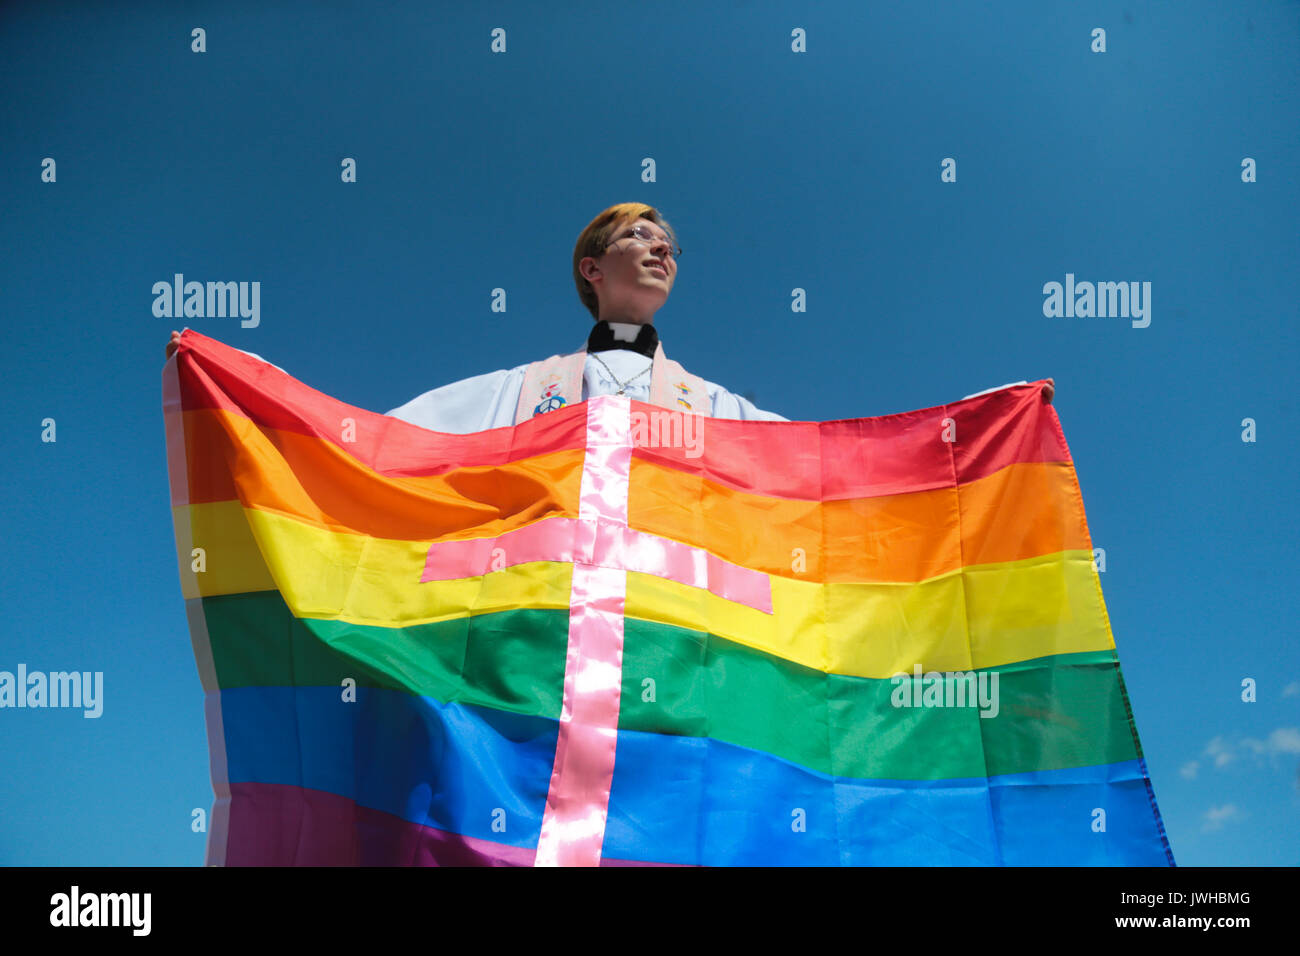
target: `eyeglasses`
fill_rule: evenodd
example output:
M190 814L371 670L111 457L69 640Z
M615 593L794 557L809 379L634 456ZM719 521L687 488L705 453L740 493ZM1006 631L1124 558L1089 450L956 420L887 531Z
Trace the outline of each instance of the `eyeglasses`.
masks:
M644 225L637 225L629 232L610 242L607 247L613 246L617 242L627 238L634 238L647 246L651 246L660 243L667 243L669 247L669 254L675 259L680 257L682 250L674 241L665 236L658 235Z

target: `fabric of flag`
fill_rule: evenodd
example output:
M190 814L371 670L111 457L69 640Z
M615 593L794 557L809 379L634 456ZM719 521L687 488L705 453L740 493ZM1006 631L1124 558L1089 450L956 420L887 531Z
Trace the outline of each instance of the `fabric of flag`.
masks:
M660 864L673 865L1173 865L1110 631L1076 474L1055 409L1042 399L1040 382L903 414L827 422L747 422L700 417L606 395L519 424L468 435L441 434L337 401L255 358L187 329L163 374L167 449L181 581L205 702L215 800L209 823L208 863L232 865Z

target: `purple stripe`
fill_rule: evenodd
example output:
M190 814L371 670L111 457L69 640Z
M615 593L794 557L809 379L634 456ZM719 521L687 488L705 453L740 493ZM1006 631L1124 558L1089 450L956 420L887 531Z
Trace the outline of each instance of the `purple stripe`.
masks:
M230 842L226 855L226 866L532 866L536 851L466 836L406 821L384 812L356 805L353 800L322 791L277 784L237 783L231 785ZM673 866L677 864L602 859L601 866Z
M232 800L225 865L240 866L532 866L535 850L474 838L413 823L387 813L359 806L349 798L317 790L277 784L231 783Z

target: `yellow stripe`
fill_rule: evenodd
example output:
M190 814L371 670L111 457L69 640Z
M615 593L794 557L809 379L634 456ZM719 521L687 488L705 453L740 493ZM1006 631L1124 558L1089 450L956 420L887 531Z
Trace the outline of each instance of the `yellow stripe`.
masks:
M220 503L173 506L173 517L180 562L180 575L183 594L186 600L202 596L274 590L276 586L258 550L240 501L229 501ZM196 547L202 553L192 554Z
M771 576L774 614L769 615L724 600L702 590L640 573L628 573L627 616L703 631L825 672L885 679L918 663L928 672L993 667L1039 656L1114 649L1091 552L1072 550L1010 562L969 567L915 583L821 583ZM177 539L186 555L189 541L206 549L207 570L197 576L181 565L186 597L279 589L296 616L339 620L384 627L399 627L521 607L567 609L570 602L571 565L541 561L459 581L420 583L429 543L336 533L285 517L227 502L176 507Z
M645 574L628 574L627 616L708 632L821 671L872 678L888 678L899 672L910 673L917 662L926 671L950 671L999 666L1040 656L1114 649L1089 551L1067 551L1013 562L976 566L914 583L817 583L772 576L773 615L768 615L719 598L710 593ZM970 613L969 641L965 622Z
M182 525L192 529L192 542L205 548L207 571L196 575L182 564L181 577L186 597L279 590L296 617L340 620L379 627L403 627L470 615L521 608L569 608L571 564L541 562L511 567L485 576L451 581L420 583L430 542L384 539L333 532L280 515L242 507L239 501L181 506L175 508L179 542Z

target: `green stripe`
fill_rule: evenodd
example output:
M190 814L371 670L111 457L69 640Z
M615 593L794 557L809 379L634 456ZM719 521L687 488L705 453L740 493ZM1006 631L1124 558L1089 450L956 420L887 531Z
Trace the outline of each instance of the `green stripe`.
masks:
M892 681L826 674L709 634L630 618L626 620L620 729L711 738L768 753L821 772L849 778L916 780L970 778L1120 762L1138 757L1115 655L1110 651L1046 657L987 670L999 674L999 715L981 719L978 708L894 708ZM559 719L569 624L567 610L517 610L394 629L294 618L277 591L203 598L219 686L338 686L349 676L361 686L391 689L516 713Z
M620 729L711 738L770 753L824 773L853 778L916 780L967 778L1120 762L1137 756L1114 651L1052 656L986 670L998 673L999 715L981 719L978 708L892 706L893 681L828 674L711 635L658 623L628 619L625 629Z
M380 628L330 620L296 619L277 591L203 597L203 607L219 685L223 689L248 686L340 686L345 677L354 679L358 686L402 690L441 701L474 704L510 712L559 719L568 635L568 610L554 609L500 612L402 628Z

